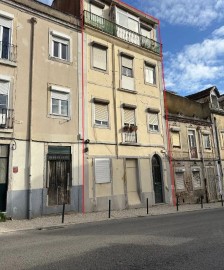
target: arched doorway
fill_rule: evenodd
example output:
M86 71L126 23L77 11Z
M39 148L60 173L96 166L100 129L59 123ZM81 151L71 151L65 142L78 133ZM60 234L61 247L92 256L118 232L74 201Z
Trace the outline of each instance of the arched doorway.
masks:
M152 158L152 169L153 181L154 189L155 199L155 203L163 203L164 201L163 190L163 186L162 173L161 175L162 169L161 160L159 156L158 155L154 155Z

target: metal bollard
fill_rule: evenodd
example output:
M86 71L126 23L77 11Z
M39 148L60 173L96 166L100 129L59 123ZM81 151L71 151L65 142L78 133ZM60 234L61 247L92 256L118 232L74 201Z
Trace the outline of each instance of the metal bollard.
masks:
M111 200L109 200L109 207L108 218L112 217L111 216Z
M203 208L203 196L201 196L201 208Z
M63 203L62 217L62 223L64 223L64 219L65 211L65 203Z
M149 214L148 199L147 197L147 214Z
M221 194L221 204L223 208L223 198Z
M176 197L176 208L178 212L179 210L179 199L177 195Z

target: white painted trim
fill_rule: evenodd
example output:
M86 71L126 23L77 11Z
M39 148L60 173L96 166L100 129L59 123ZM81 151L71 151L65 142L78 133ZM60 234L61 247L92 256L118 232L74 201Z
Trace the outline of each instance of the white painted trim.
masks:
M8 76L4 75L0 75L0 80L11 82L11 80L12 78Z
M51 85L51 91L58 91L63 92L70 93L70 89L68 88L63 87L54 85Z
M57 31L52 31L54 30L50 31L51 35L56 36L60 38L66 39L70 41L71 39L71 37L65 34L61 33Z
M13 20L14 19L14 15L4 11L0 10L0 16Z

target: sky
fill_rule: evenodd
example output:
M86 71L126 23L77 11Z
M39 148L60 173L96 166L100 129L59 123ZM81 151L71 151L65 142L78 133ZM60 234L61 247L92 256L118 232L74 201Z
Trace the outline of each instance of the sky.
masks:
M221 93L224 93L224 0L125 0L123 1L159 19L160 21L160 28L163 47L164 72L166 89L177 93L184 96L207 88L211 86L215 85ZM38 0L46 4L51 4L52 0Z

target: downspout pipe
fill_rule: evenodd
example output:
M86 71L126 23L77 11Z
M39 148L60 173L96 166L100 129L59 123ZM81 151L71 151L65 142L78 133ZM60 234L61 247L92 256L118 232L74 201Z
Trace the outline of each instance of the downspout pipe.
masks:
M31 29L30 50L30 69L29 90L29 94L28 115L28 164L28 219L32 219L32 146L32 127L33 123L32 118L32 111L33 103L32 105L33 99L33 87L34 67L34 52L35 32L35 24L37 23L37 19L33 16L30 20L31 25Z

